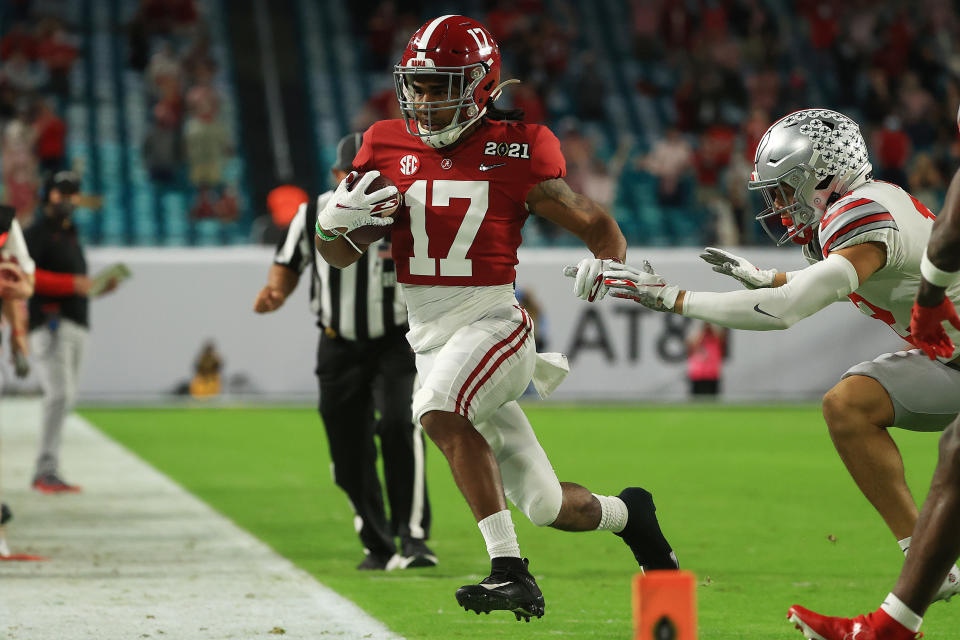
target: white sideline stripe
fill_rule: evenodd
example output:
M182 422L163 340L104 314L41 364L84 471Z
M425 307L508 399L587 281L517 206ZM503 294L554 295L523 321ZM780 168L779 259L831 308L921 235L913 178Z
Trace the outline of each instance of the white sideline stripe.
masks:
M183 640L215 640L281 637L269 634L276 626L286 631L282 638L311 639L321 638L403 640L351 602L332 591L77 416L70 416L64 432L63 465L65 478L85 487L80 495L47 496L29 490L39 434L39 402L3 399L0 403L0 447L3 499L12 506L15 518L7 528L12 551L51 556L47 563L0 562L0 637L9 640L125 640L144 637Z

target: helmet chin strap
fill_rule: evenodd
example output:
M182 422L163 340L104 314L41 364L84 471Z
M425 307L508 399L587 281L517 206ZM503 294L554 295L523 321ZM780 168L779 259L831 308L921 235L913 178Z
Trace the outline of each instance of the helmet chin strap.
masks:
M522 82L518 79L511 79L502 82L494 88L490 95L490 101L496 101L502 94L503 88L511 84L519 84Z

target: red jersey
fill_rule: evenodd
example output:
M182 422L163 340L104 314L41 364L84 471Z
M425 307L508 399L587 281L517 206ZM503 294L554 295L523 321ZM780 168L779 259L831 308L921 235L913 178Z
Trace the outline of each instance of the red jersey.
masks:
M565 176L566 170L558 139L546 126L525 123L484 120L453 148L432 149L407 132L404 120L378 121L364 133L362 145L353 162L354 168L364 171L377 170L394 181L404 196L404 206L396 212L391 230L392 251L399 283L420 285L483 286L514 283L522 227L528 215L525 202L531 188L542 181Z

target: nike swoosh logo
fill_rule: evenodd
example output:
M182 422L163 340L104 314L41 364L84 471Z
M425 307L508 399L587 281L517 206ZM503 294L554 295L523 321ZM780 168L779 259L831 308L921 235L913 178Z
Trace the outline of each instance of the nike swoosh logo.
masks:
M759 304L758 304L754 306L754 310L759 313L775 319L782 319L778 317L768 313L764 311L759 308Z
M506 165L505 161L504 163L500 163L491 165L487 165L482 162L479 166L479 170L483 172L491 170L495 168L501 167Z
M505 582L504 583L490 584L486 584L482 583L479 585L486 589L490 590L511 584L513 582Z

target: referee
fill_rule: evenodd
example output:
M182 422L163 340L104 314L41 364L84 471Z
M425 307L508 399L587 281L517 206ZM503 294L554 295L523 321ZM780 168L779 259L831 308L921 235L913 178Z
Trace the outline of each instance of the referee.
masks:
M411 403L416 372L414 357L404 335L408 329L405 304L397 287L394 264L386 241L372 244L365 255L354 264L342 270L329 266L315 255L313 222L333 191L327 191L314 203L303 203L290 224L286 237L279 245L264 288L259 292L253 307L257 313L272 312L281 306L296 286L305 267L311 269L311 308L317 315L321 334L316 357L320 392L319 411L327 434L336 485L345 491L357 515L359 534L366 556L357 569L374 570L434 566L438 560L427 545L431 516L425 481L423 434L420 427L412 422ZM344 180L362 140L361 133L353 133L340 140L332 173L337 183ZM377 449L374 435L379 436L391 518L388 523L376 467ZM399 553L394 538L400 537Z

